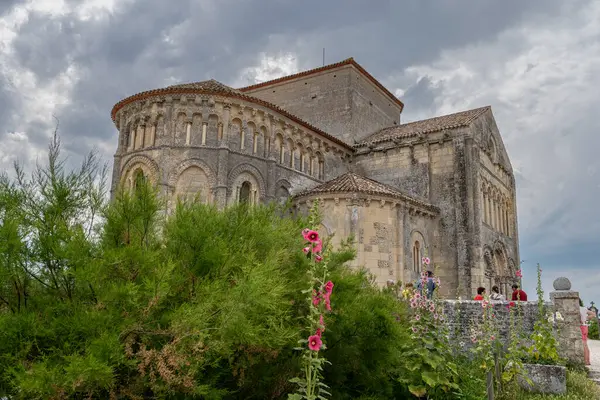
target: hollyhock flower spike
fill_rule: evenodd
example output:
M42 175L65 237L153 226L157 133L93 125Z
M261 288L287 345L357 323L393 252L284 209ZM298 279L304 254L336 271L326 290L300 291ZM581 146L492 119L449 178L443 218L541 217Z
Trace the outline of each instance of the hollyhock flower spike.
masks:
M319 323L323 330L325 330L325 325L323 315L320 315L319 319Z
M522 272L522 270L520 269L516 271L516 277L521 278L523 277Z
M322 341L320 336L315 334L315 335L310 336L308 339L308 346L310 350L315 351L319 351L322 345Z
M324 286L324 290L326 292L324 293L331 294L333 289L334 285L332 281L328 281Z
M319 239L320 240L316 241L314 247L312 248L312 252L315 253L321 253L322 251L322 241Z
M319 327L319 329L317 329L315 335L319 337L320 339L322 336L322 331Z
M305 240L306 240L312 243L317 243L319 240L319 236L318 232L313 230L309 230L304 236Z

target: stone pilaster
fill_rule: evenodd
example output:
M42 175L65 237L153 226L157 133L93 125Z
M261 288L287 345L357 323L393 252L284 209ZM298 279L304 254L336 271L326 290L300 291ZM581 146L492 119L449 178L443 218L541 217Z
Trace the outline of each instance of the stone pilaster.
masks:
M579 365L583 364L584 356L583 344L581 330L581 319L579 299L579 292L571 290L571 282L566 278L557 278L553 283L555 291L550 292L550 298L554 306L554 311L561 313L564 319L558 331L559 354L570 363Z

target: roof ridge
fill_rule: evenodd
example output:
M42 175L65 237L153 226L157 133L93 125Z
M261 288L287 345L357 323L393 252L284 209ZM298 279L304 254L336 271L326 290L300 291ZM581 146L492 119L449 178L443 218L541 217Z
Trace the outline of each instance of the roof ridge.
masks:
M473 121L485 112L492 109L490 105L484 106L442 115L414 121L398 125L385 127L364 137L359 142L354 145L359 147L371 143L388 140L395 137L409 137L421 133L427 133L434 132L446 129L451 129L459 127L469 126ZM411 131L411 128L422 126L422 128ZM390 135L385 135L388 131ZM380 139L373 139L378 137L379 135Z
M292 197L297 198L313 194L338 193L358 193L399 198L412 202L426 208L438 210L437 208L416 196L405 193L400 189L359 174L353 171L348 171L332 179L322 183L312 188L296 194Z

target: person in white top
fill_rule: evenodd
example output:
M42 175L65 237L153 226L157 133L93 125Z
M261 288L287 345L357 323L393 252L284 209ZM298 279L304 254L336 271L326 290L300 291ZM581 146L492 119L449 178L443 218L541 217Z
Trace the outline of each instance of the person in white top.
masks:
M498 286L494 286L493 285L492 290L490 297L491 300L500 301L505 301L506 299L504 295L499 292L499 290Z

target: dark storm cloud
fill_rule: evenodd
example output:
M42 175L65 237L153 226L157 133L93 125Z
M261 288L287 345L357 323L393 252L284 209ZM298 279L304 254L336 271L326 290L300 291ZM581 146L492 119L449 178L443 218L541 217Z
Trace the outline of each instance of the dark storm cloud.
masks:
M160 0L145 0L128 3L113 14L104 18L81 21L72 14L52 18L46 15L31 14L28 21L21 27L14 45L17 62L35 73L41 83L54 78L74 63L81 77L73 90L70 103L59 111L64 142L75 152L87 147L86 139L113 140L115 132L109 117L110 108L120 99L139 91L163 85L170 76L185 81L214 78L230 84L244 67L257 64L259 53L287 51L296 53L301 69L321 64L321 47L327 47L327 61L332 62L353 56L375 74L383 77L412 63L424 62L436 56L443 49L489 38L537 9L543 1L510 1L500 4L496 1L412 1L406 2L353 0L341 2L260 0L204 2L181 0L174 4ZM431 96L422 81L407 96L417 104L425 105ZM67 1L72 5L79 1Z
M423 77L414 84L408 87L401 99L405 105L405 110L403 111L403 115L410 114L417 110L422 112L433 113L435 110L435 106L434 101L442 91L440 88L433 87L430 79L426 77ZM403 122L408 122L405 118Z

